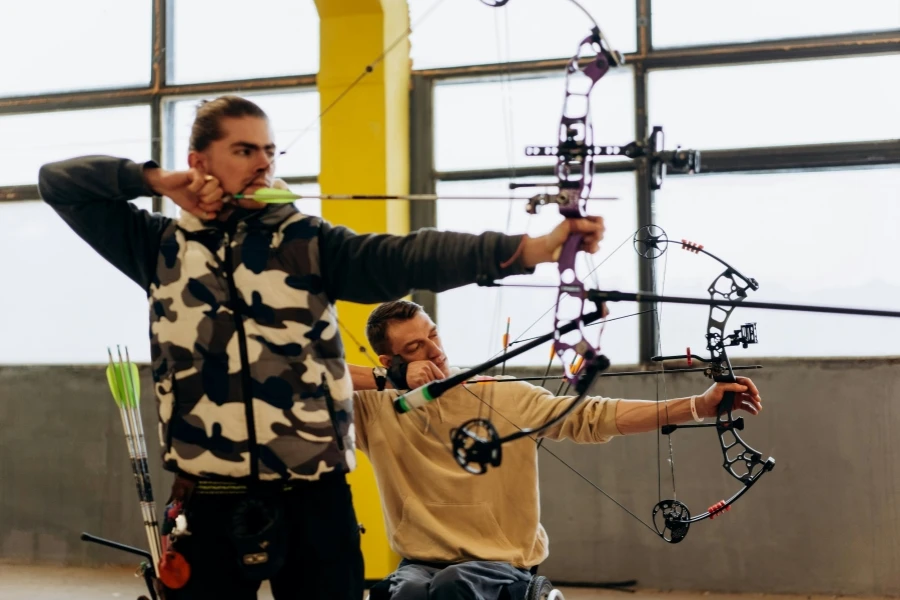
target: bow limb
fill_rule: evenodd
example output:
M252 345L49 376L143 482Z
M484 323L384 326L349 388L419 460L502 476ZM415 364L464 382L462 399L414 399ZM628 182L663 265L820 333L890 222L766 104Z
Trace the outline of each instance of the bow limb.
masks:
M657 534L665 541L671 543L678 543L685 538L691 524L708 519L713 519L730 510L732 504L744 495L761 477L766 472L770 471L774 466L774 459L770 458L766 463L766 468L762 469L746 481L744 485L727 500L722 500L711 506L702 514L691 517L686 505L676 500L663 500L654 507L652 518Z
M670 244L680 245L682 249L695 254L702 253L717 261L727 269L726 273L732 273L742 280L740 296L745 296L744 292L748 289L758 290L759 286L756 280L744 275L720 257L705 249L704 245L684 239L680 241L668 239L666 232L659 226L651 224L642 227L635 232L633 239L633 243L635 250L642 258L653 259L657 258L664 254Z

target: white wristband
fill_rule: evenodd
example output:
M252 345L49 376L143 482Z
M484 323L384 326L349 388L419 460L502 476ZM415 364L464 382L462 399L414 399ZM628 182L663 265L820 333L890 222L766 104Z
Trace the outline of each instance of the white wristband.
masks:
M702 422L703 418L699 417L696 407L696 400L697 396L695 395L691 397L690 404L691 413L693 418L695 422Z

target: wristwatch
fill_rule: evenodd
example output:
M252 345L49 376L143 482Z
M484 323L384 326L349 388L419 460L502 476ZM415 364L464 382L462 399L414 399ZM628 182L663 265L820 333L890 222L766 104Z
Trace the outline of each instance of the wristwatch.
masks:
M372 369L373 375L378 391L384 391L387 381L387 369L383 367L376 367Z

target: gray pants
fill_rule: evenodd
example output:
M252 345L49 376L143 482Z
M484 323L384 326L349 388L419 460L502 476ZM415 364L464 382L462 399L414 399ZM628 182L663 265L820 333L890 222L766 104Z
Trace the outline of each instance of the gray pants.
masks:
M395 572L389 575L391 600L498 600L509 597L505 590L515 582L529 582L532 576L528 571L516 568L507 563L488 561L473 561L445 566L416 564L403 560Z

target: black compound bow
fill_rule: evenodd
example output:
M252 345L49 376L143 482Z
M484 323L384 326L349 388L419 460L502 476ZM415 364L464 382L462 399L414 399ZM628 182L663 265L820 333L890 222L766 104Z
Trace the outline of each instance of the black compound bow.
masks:
M741 345L745 348L758 341L755 323L748 323L726 336L726 324L737 302L745 300L748 290L758 291L759 285L755 279L746 276L719 257L704 249L702 245L686 240L679 242L669 240L664 230L656 225L647 225L636 232L633 241L636 252L644 259L656 259L664 254L669 244L676 243L689 252L706 254L726 267L707 288L711 300L706 332L708 359L691 354L689 347L685 355L652 357L655 362L682 359L690 363L695 359L706 364L705 375L716 382L736 383L737 380L725 347ZM735 494L710 506L705 513L692 517L686 504L674 499L661 500L653 509L653 521L659 535L667 542L676 543L684 539L691 524L708 518L712 519L730 509L732 504L753 486L764 473L773 470L775 463L774 458L762 459L762 454L747 444L738 433L745 426L742 418L733 416L735 392L727 391L718 406L715 424L666 425L660 429L663 434L670 435L679 429L715 426L723 456L723 468L743 485ZM733 304L721 304L722 300Z

